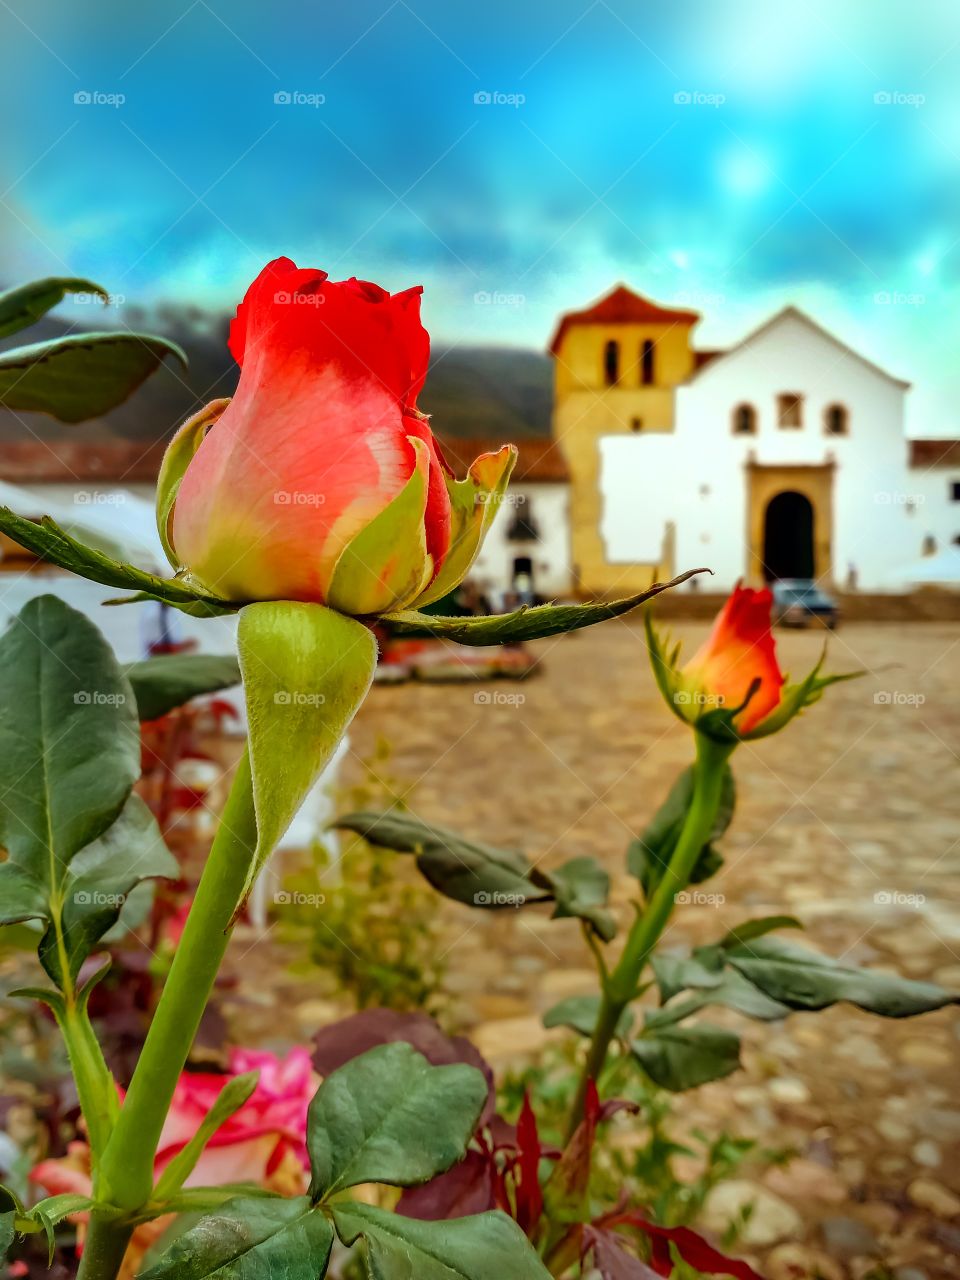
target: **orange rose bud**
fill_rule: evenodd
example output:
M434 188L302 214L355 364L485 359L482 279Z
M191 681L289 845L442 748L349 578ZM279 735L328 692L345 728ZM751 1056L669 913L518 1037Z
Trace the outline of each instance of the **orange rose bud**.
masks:
M683 679L704 709L714 707L736 712L732 723L742 736L747 734L779 706L785 679L778 666L770 619L772 594L768 589L756 590L737 585L715 620L710 636L682 670Z

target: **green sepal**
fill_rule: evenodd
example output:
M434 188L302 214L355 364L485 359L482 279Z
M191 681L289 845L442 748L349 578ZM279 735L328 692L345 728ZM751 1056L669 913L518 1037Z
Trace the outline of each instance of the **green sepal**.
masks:
M152 1199L158 1202L167 1201L179 1191L196 1166L206 1146L217 1130L247 1102L257 1087L260 1073L255 1070L229 1079L215 1100L194 1134L165 1168L155 1186Z
M451 510L451 542L437 576L415 601L416 607L421 608L441 598L457 587L469 571L503 500L519 453L515 445L505 445L495 454L475 459L465 479L458 480L444 473Z
M478 647L533 640L574 631L626 614L656 596L683 583L696 574L710 570L696 569L682 573L667 583L656 583L644 592L612 602L600 601L582 604L523 607L509 614L472 617L444 617L409 609L386 614L382 618L394 635L432 635L472 647Z
M258 843L244 889L244 901L263 865L286 831L311 787L329 762L371 685L378 651L372 632L361 623L320 605L275 600L247 605L240 611L237 642L247 708L250 758Z
M219 599L202 590L193 587L188 576L166 579L118 561L101 551L87 545L74 538L47 516L36 522L17 515L8 508L0 506L0 531L6 534L15 542L45 560L89 580L120 589L138 592L136 596L106 603L120 604L143 600L156 600L173 606L195 616L209 617L235 612L240 608L239 604Z
M403 605L417 596L432 572L433 561L427 550L425 526L429 468L428 446L418 438L408 437L416 456L416 464L408 481L386 507L354 536L337 559L326 594L326 603L332 608L353 616L372 616Z
M158 533L165 552L172 566L178 571L182 566L176 554L173 542L173 516L176 499L184 474L208 432L218 420L230 402L230 398L222 398L210 402L185 422L171 439L164 454L157 482L156 509Z

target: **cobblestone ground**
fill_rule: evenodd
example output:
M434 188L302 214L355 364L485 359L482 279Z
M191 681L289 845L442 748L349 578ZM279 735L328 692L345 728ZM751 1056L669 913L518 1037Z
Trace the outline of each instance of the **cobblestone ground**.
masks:
M665 941L673 947L712 939L747 916L789 911L800 917L813 944L850 962L888 967L960 989L960 625L850 624L830 640L830 669L867 668L866 678L837 687L780 736L740 748L734 761L740 796L736 819L724 843L727 867L706 889L724 898L679 909ZM843 1006L818 1014L796 1015L772 1028L734 1019L744 1033L744 1072L685 1096L683 1123L755 1137L770 1147L795 1146L799 1158L750 1184L730 1183L710 1204L717 1220L751 1195L758 1205L747 1235L773 1280L810 1274L859 1276L883 1261L903 1280L960 1274L960 1094L957 1083L958 1019L954 1009L894 1023ZM624 851L690 757L690 734L666 711L653 685L638 625L631 621L537 644L543 670L525 683L376 688L352 736L358 758L383 734L395 747L390 773L416 782L416 813L493 843L517 847L551 865L581 853L601 858L613 877L620 918L627 921L632 883L624 872ZM560 997L594 989L577 926L533 913L483 913L450 906L449 985L478 1044L504 1066L543 1044L538 1015ZM823 633L786 632L778 640L784 668L799 675L816 662ZM673 625L688 654L704 632L701 623Z

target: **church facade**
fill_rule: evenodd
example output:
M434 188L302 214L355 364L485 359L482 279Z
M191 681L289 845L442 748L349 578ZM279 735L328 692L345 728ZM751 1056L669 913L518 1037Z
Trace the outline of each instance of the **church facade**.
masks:
M898 570L939 548L960 542L960 448L951 440L907 441L904 410L909 384L854 351L797 308L787 307L726 352L697 350L692 340L697 312L665 307L620 286L590 308L562 316L549 348L555 360L553 438L568 464L571 589L583 594L622 594L689 567L708 566L715 571L708 590L728 590L739 577L756 584L781 578L815 578L826 586L885 592L908 588Z

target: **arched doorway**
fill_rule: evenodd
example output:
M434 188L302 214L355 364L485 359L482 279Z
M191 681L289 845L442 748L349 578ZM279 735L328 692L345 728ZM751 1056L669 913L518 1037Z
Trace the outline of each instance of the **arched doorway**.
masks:
M815 577L814 560L814 511L810 500L800 492L789 490L777 494L768 503L764 519L763 566L765 580L772 581L788 578L811 578Z

